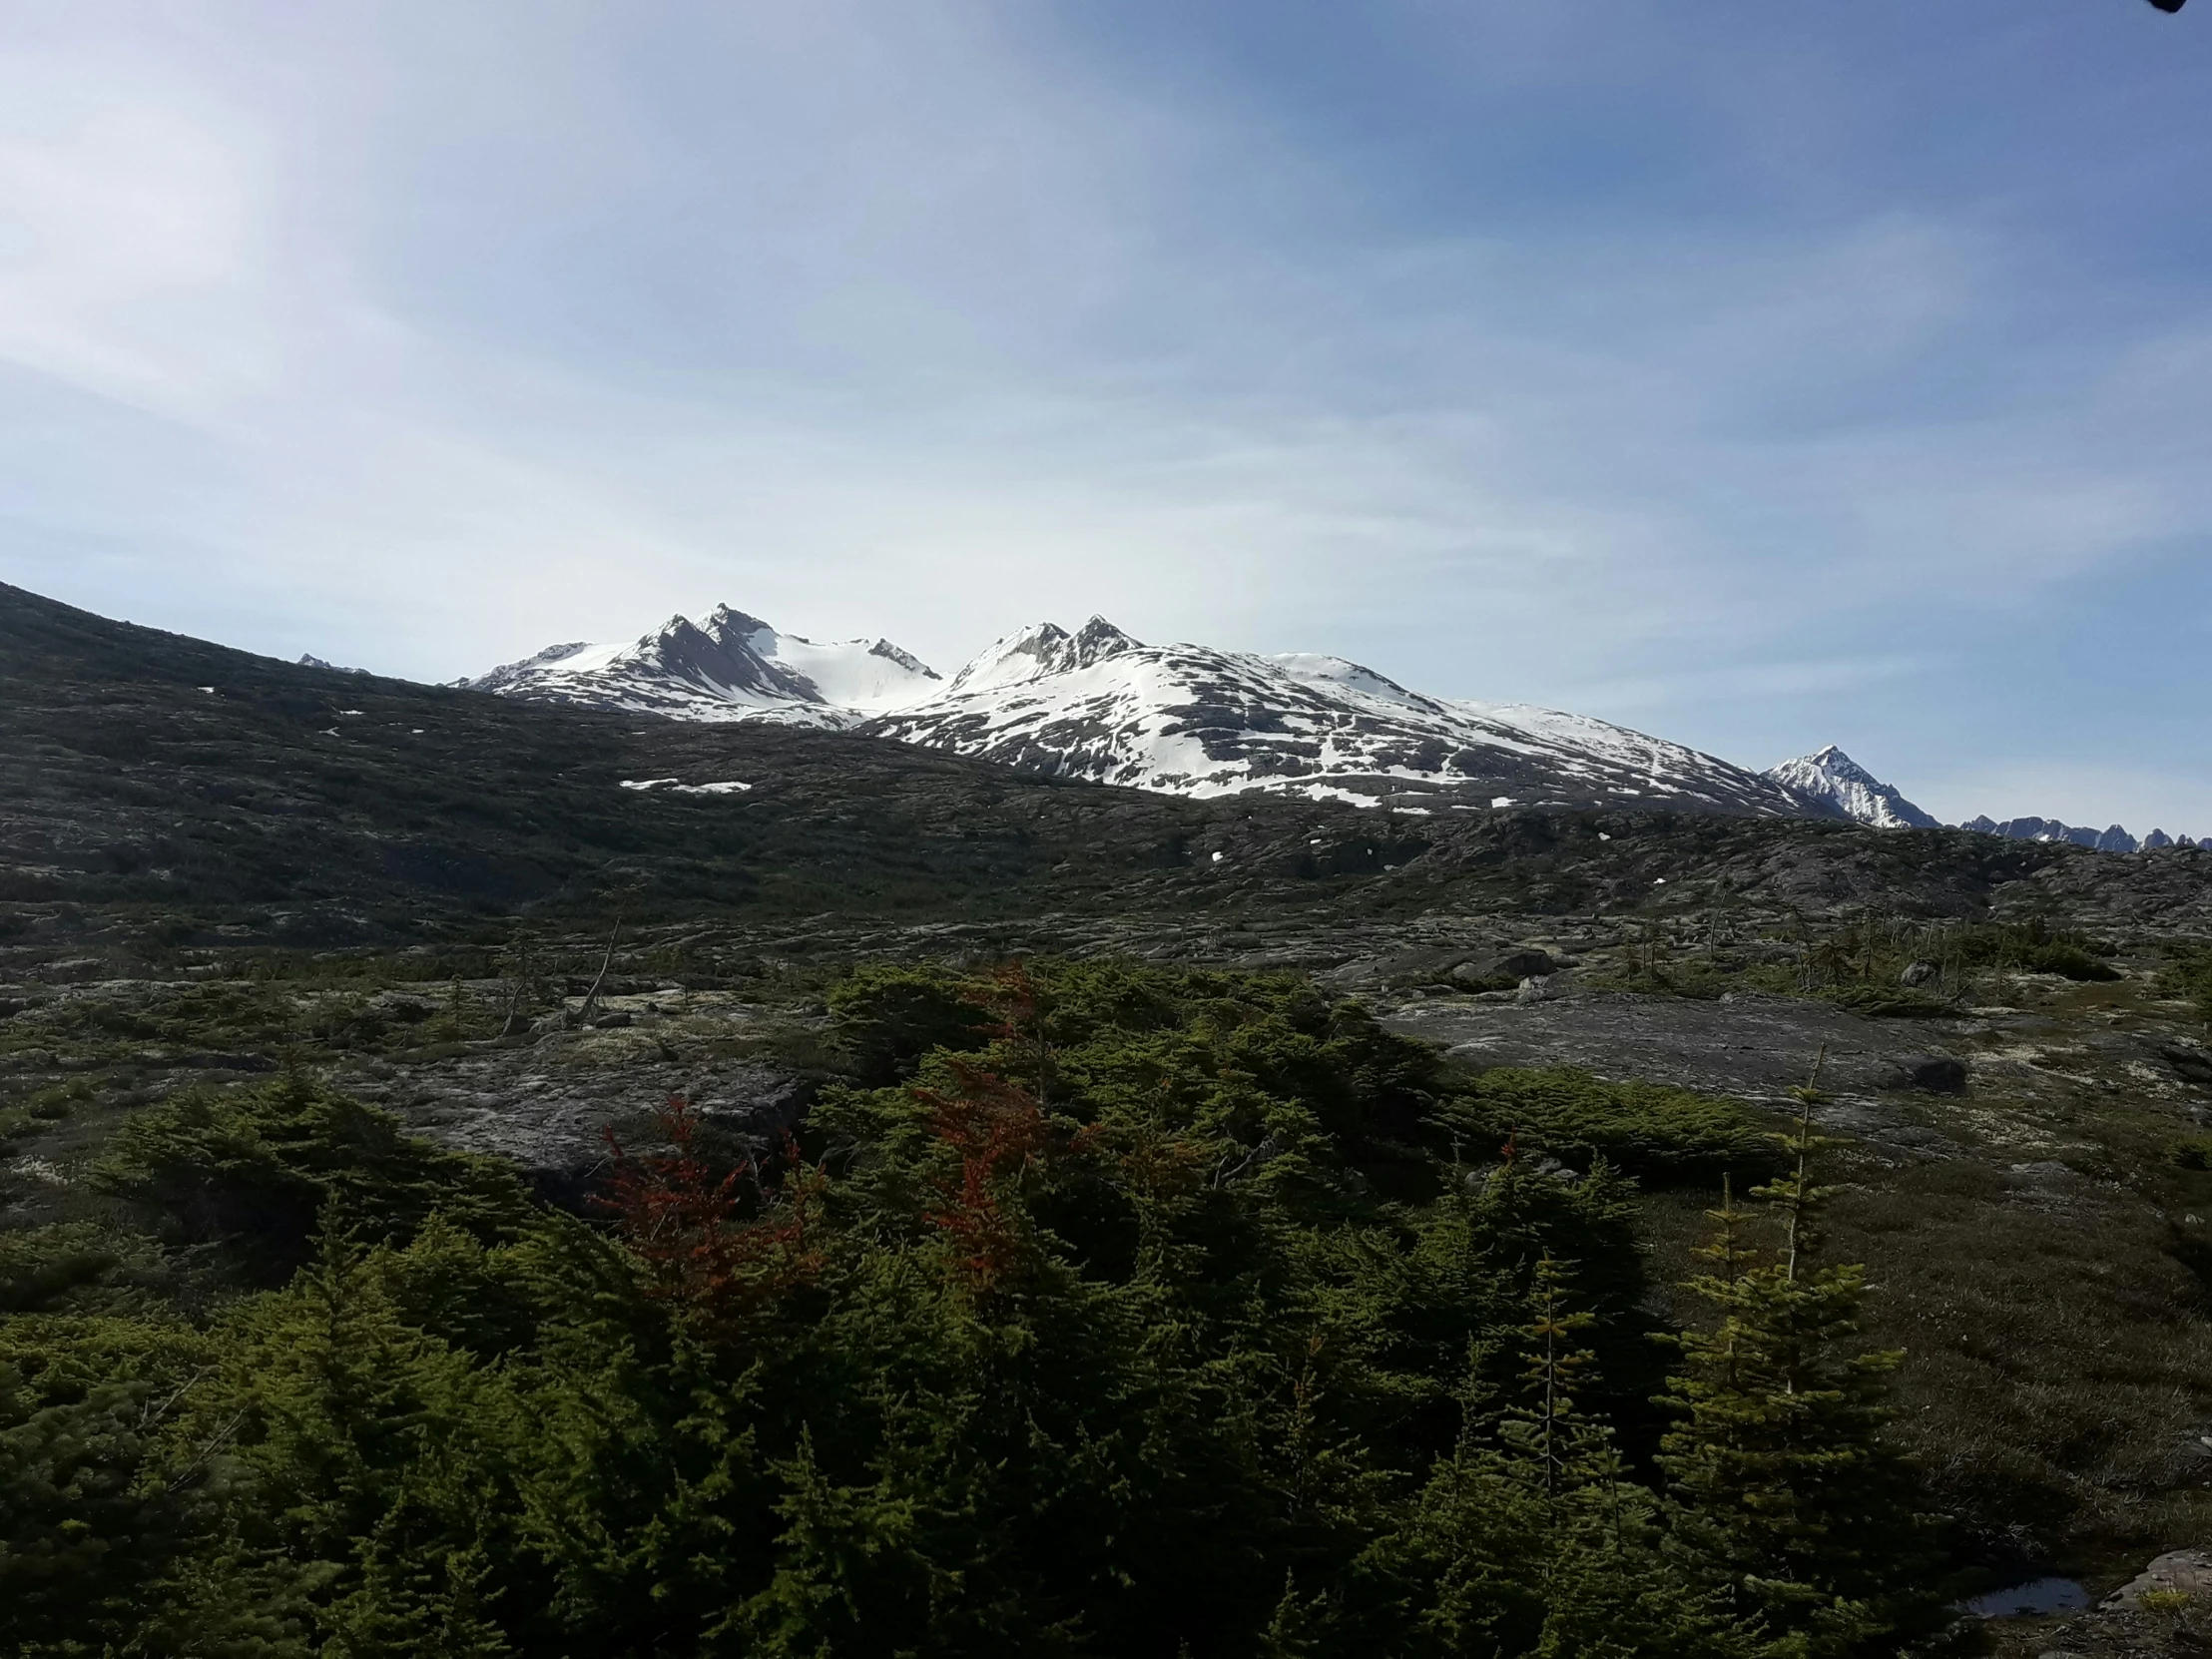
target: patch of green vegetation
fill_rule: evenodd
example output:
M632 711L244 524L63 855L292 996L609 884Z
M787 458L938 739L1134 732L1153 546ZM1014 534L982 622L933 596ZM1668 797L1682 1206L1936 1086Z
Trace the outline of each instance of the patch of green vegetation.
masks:
M81 1077L40 1089L18 1104L0 1109L0 1141L18 1139L35 1133L55 1122L67 1117L76 1106L93 1098L98 1092L90 1079Z
M2212 1135L2198 1134L2177 1138L2168 1145L2165 1161L2180 1169L2194 1171L2212 1170Z
M910 1077L830 1092L794 1151L762 1167L718 1165L681 1106L664 1118L665 1150L617 1164L607 1229L530 1206L508 1176L401 1136L388 1118L302 1080L167 1102L130 1120L101 1170L110 1190L294 1267L198 1321L113 1301L129 1253L83 1229L16 1237L0 1273L21 1308L0 1326L0 1506L29 1555L0 1555L0 1647L37 1659L114 1649L327 1659L346 1654L1169 1655L1176 1652L1773 1659L1892 1651L1934 1611L1904 1470L1879 1441L1882 1361L1857 1352L1864 1290L1852 1269L1808 1271L1728 1245L1713 1340L1681 1348L1662 1458L1635 1186L1598 1149L1657 1167L1713 1153L1742 1129L1711 1101L1534 1073L1467 1092L1421 1047L1293 978L1047 962L984 974L868 975L834 998L854 1043ZM1547 1173L1528 1158L1477 1171L1450 1155L1450 1110L1536 1108L1591 1149L1586 1172ZM1745 1437L1748 1423L1789 1424L1787 1445Z
M2161 970L2156 981L2156 987L2163 996L2190 1000L2199 1019L2212 1026L2212 950L2187 952L2168 962Z
M834 1039L861 1081L879 1086L910 1075L925 1055L937 1048L968 1050L988 1041L990 1014L976 1000L972 983L944 965L872 963L860 965L830 988L825 1001L833 1022Z
M1837 1220L1893 1293L1881 1309L1885 1337L1914 1356L1899 1382L1903 1414L1927 1452L1946 1508L1991 1537L2022 1525L2045 1537L2072 1535L2130 1548L2159 1547L2165 1537L2200 1535L2208 1517L2202 1492L2172 1471L2170 1449L2212 1405L2206 1386L2212 1340L2201 1314L2211 1263L2202 1247L2154 1206L2112 1197L2058 1207L2022 1201L2027 1181L1970 1162L1928 1165L1839 1200ZM2202 1181L2178 1170L2171 1180Z
M1450 1132L1486 1154L1510 1141L1523 1153L1548 1152L1578 1170L1591 1170L1599 1160L1654 1183L1715 1185L1730 1172L1748 1185L1778 1169L1775 1137L1766 1124L1739 1103L1648 1082L1609 1082L1580 1069L1563 1068L1498 1068L1481 1074L1439 1109L1438 1119Z
M282 1278L299 1265L322 1217L366 1240L405 1240L434 1212L489 1239L516 1227L526 1207L517 1180L505 1164L443 1150L405 1133L396 1118L300 1077L285 1077L260 1088L183 1093L129 1118L92 1171L99 1188L148 1207L179 1241L230 1243L244 1266L260 1278Z
M1739 964L1698 956L1671 958L1639 950L1628 964L1612 972L1588 976L1584 982L1593 988L1624 990L1643 994L1672 996L1695 1000L1715 1000L1733 991L1769 987Z
M2123 977L2118 971L2081 943L2066 938L2025 939L2019 943L2009 964L2018 971L2055 974L2077 982L2113 982ZM1992 953L1991 960L2001 960L2001 955Z
M1958 1011L1950 1004L1911 988L1899 986L1886 987L1870 984L1844 984L1825 988L1815 994L1822 999L1868 1017L1887 1018L1932 1018L1951 1015Z

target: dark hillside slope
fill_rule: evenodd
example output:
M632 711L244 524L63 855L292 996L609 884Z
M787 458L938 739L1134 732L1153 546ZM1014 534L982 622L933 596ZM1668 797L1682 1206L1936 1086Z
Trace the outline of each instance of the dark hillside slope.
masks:
M1329 811L1222 812L1165 797L1020 779L990 764L924 754L884 741L757 725L712 728L510 702L475 693L305 668L101 618L0 586L0 898L198 906L303 905L331 927L344 915L502 909L547 901L766 907L779 911L1021 908L1145 869L1186 863L1189 842L1217 817L1262 818L1285 844ZM736 783L750 789L688 795L675 787Z
M1089 912L1143 932L1199 911L1262 915L1307 929L1458 911L1657 913L1707 901L1816 912L1856 904L1956 916L2063 886L2069 906L2143 919L2205 909L2212 859L2174 854L2129 859L1950 831L1879 831L1832 824L1655 813L1456 813L1422 816L1244 797L1201 801L1022 776L992 764L864 737L762 725L705 726L551 706L299 666L96 616L0 585L0 934L30 909L92 908L176 939L207 927L298 944L364 942L518 910L583 914L976 920Z

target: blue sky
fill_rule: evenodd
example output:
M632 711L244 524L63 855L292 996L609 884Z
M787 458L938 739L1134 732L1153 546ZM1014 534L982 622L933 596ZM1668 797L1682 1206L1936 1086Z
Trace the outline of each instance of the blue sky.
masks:
M561 640L623 638L723 599L813 638L886 634L945 669L1023 621L1105 613L1142 638L1345 654L1434 694L1545 703L1618 720L1758 766L1835 741L1940 816L2036 814L2212 833L2212 16L2163 16L2138 0L1384 0L784 1L780 3L0 4L0 577L99 611L260 649L447 679Z

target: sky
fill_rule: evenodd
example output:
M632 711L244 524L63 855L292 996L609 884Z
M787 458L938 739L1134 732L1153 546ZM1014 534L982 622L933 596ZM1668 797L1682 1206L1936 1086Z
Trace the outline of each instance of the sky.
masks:
M103 613L253 649L443 681L564 641L625 639L724 601L812 639L886 635L946 672L1015 626L1103 613L1141 639L1344 655L1435 696L1533 702L1611 719L1759 767L1835 742L1941 818L2031 815L2212 834L2212 0L2174 16L2121 0L721 0L0 3L0 579Z

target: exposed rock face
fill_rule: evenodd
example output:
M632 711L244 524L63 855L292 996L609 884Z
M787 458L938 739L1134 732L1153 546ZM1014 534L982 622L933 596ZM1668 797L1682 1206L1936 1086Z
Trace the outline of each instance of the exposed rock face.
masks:
M2101 1609L2135 1611L2144 1610L2146 1595L2155 1596L2162 1592L2200 1600L2212 1591L2212 1556L2198 1550L2185 1549L2166 1553L2154 1559L2145 1570L2099 1604Z
M2190 1083L2212 1089L2212 1053L2201 1047L2176 1043L2161 1050L2162 1056L2178 1076Z
M1905 798L1898 789L1875 778L1834 744L1813 754L1769 769L1765 776L1812 802L1823 804L1838 815L1878 829L1938 828L1938 821Z
M706 996L688 1016L662 1015L650 998L634 995L580 1029L568 1028L576 1010L548 1021L546 1033L527 1045L476 1051L428 1065L381 1065L337 1074L342 1086L399 1114L415 1130L457 1149L502 1157L520 1166L539 1190L563 1203L580 1206L605 1177L614 1146L657 1148L656 1107L674 1093L689 1099L705 1129L755 1149L771 1145L800 1117L814 1096L811 1083L759 1060L718 1056L713 1050L751 1028L752 1011L726 997Z

